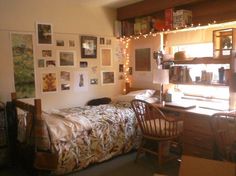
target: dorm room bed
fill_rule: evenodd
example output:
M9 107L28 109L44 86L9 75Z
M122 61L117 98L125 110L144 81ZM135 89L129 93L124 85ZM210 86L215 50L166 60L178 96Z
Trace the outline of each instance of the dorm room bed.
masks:
M130 151L139 145L141 136L139 131L134 113L129 103L124 101L115 103L96 106L89 106L68 108L55 110L49 114L41 110L41 99L34 99L34 105L31 105L16 99L16 94L12 93L13 108L18 117L18 135L17 133L18 147L29 149L22 152L31 152L29 160L33 163L33 167L39 170L46 170L55 175L60 175L82 169L93 163L98 163L116 156ZM136 90L128 87L127 91ZM19 114L18 109L22 110Z

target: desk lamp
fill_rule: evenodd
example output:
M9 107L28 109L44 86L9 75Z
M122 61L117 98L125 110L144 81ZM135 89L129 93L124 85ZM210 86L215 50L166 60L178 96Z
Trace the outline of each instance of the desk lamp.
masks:
M169 82L169 70L167 69L154 69L153 74L153 83L156 84L160 84L160 101L162 104L163 98L163 84L168 84Z

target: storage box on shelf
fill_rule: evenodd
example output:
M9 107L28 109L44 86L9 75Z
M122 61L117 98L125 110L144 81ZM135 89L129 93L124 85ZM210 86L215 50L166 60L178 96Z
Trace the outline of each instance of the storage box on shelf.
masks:
M178 10L175 12L173 12L173 28L183 28L187 26L191 26L192 22L192 11L186 10Z
M121 30L122 36L132 36L134 33L134 22L126 20L124 21L122 21L121 24Z
M150 15L141 17L137 17L132 19L123 20L121 23L122 27L122 36L141 35L147 34L150 32L159 32L169 30L167 31L172 30L177 28L179 29L184 28L188 26L191 26L192 22L192 12L188 10L177 10L175 13L173 8L169 8L155 14Z

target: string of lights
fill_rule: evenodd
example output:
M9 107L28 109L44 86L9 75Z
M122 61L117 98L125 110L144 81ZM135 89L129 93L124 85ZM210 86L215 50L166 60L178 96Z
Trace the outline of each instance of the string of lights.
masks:
M173 33L183 32L192 31L200 30L205 29L221 27L223 28L229 26L236 25L236 21L222 23L218 23L215 21L211 22L213 23L208 23L208 25L201 25L200 23L197 25L192 24L189 26L186 25L182 28L176 28L172 30L168 29L167 30L163 29L161 30L163 31L152 32L148 32L150 33L144 34L141 33L138 35L124 36L120 39L123 40L132 39L136 40L141 38L143 37L145 38L150 37L154 37L162 33L166 34Z

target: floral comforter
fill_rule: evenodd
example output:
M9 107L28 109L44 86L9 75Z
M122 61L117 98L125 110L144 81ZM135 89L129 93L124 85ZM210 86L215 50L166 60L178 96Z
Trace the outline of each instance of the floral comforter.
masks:
M48 127L49 132L51 139L52 149L59 154L58 167L54 174L62 174L77 170L84 168L90 164L103 161L120 154L125 153L138 146L140 139L140 134L138 130L135 115L129 104L107 104L107 105L79 107L56 110L51 115L44 114L44 118Z

